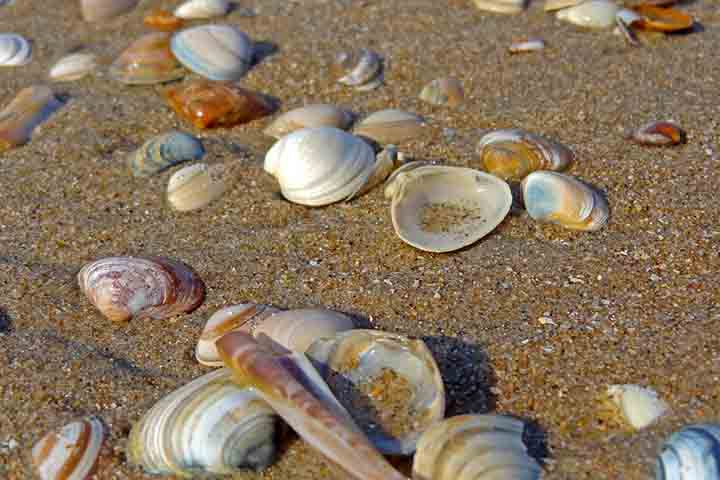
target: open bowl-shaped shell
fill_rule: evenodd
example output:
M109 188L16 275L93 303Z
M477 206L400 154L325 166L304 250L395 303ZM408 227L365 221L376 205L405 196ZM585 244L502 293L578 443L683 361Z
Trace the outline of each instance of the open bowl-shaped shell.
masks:
M332 337L318 339L308 348L307 355L321 365L321 372L336 397L344 405L378 450L386 454L397 455L409 455L414 452L418 438L430 426L443 418L445 409L444 386L437 366L430 352L422 341L387 332L359 329L342 332Z
M419 249L434 252L446 252L456 250L473 243L493 230L507 215L512 204L512 196L508 183L492 175L469 168L431 165L415 166L411 163L395 171L386 184L385 196L392 198L391 214L395 231L402 240Z

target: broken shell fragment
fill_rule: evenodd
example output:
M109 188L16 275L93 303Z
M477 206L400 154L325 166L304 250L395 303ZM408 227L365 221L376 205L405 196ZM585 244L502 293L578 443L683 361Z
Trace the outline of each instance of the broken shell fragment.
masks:
M165 10L160 9L156 9L151 11L143 18L143 22L146 26L155 30L166 32L173 32L183 27L185 23L183 20L175 16L171 13Z
M61 107L62 103L56 98L51 89L43 85L37 85L22 89L17 95L0 113L0 152L25 144L30 140L33 130L53 113Z
M269 136L279 139L288 134L300 129L327 126L345 130L349 127L353 120L353 115L349 112L333 105L325 104L313 104L291 110L282 114L278 117L265 129L263 133Z
M522 438L525 426L522 421L507 416L489 415L462 415L449 418L433 425L420 437L413 463L413 480L489 480L493 479L538 480L542 472L540 466L528 453Z
M460 81L452 77L443 77L445 78L436 79L432 81L423 88L419 96L421 100L434 105L446 105L453 108L459 106L464 100L464 90Z
M307 352L308 356L322 365L321 373L337 398L343 403L371 441L381 453L393 455L410 455L414 452L418 438L431 425L444 417L445 407L445 391L438 367L426 345L420 340L414 340L392 333L370 330L351 330L315 340Z
M620 7L613 1L609 0L589 0L572 7L561 10L556 15L558 19L566 21L582 27L600 29L608 29L615 26L617 13L620 11Z
M635 142L643 145L660 146L676 145L685 142L686 138L686 133L675 123L668 121L651 122L634 131L626 132L626 137Z
M216 370L196 379L161 399L133 427L129 437L127 451L129 462L142 466L145 471L154 474L175 475L187 478L195 478L200 472L228 475L247 469L260 470L268 466L274 459L277 446L275 437L279 419L270 407L250 388L233 381L231 370L223 368Z
M415 114L395 109L387 109L370 114L356 125L353 130L354 134L359 136L368 138L380 144L396 144L415 139L424 133L426 124L422 118Z
M514 43L510 45L509 50L510 54L524 53L543 50L545 47L545 42L541 39L535 38L531 38L526 40Z
M172 52L180 63L192 71L209 79L220 81L231 81L240 79L250 68L253 54L253 46L251 41L245 33L230 25L211 25L193 27L183 30L174 34L171 41Z
M664 32L672 32L686 30L692 27L694 23L693 18L684 12L669 8L663 8L651 5L641 4L631 8L642 18L634 26L640 29L644 30Z
M359 90L364 91L371 90L378 87L382 84L383 70L383 64L382 57L376 52L364 48L358 50L347 52L342 52L336 56L333 66L333 69L339 77L337 82L354 87Z
M664 443L656 463L655 474L656 480L710 480L720 478L720 424L714 423L706 423L687 426L671 435Z
M527 0L473 0L474 5L481 10L497 13L510 14L516 14L521 12L526 8Z
M74 53L61 58L50 70L49 75L50 80L59 82L79 80L92 72L97 66L97 58L95 54L89 53Z
M43 480L61 480L68 479L85 480L90 478L95 471L98 457L106 435L104 423L97 417L92 416L76 421L63 426L58 432L53 431L47 434L35 444L32 450L32 461L35 472Z
M192 311L200 305L204 299L205 287L199 276L187 265L179 261L161 257L131 257L108 257L86 264L78 274L78 282L81 290L95 307L107 318L114 321L126 321L132 318L138 319L147 318L161 319Z
M139 0L80 0L82 15L85 21L92 22L106 21L130 11L135 8Z
M175 16L184 19L206 19L223 16L227 13L230 8L230 4L228 0L189 0L176 8L174 12Z
M270 114L276 109L275 103L263 94L229 84L204 80L196 80L185 84L168 88L164 93L167 102L176 112L180 116L193 123L195 127L202 129L216 127L227 127L250 122Z
M111 66L109 70L110 76L123 83L132 85L136 84L140 85L162 83L182 78L187 72L178 62L170 49L170 34L163 32L154 32L143 35L124 50Z
M494 175L468 168L432 165L414 165L410 162L394 172L386 182L385 196L392 199L391 214L395 232L402 240L416 248L432 252L449 252L471 244L488 234L498 226L508 213L512 204L512 195L508 184Z
M205 152L201 142L193 136L179 131L172 131L150 139L128 157L129 168L135 177L147 177L153 175L184 161L199 160Z
M175 210L183 212L203 208L221 196L226 189L221 174L222 166L213 167L212 169L202 162L182 168L173 174L168 181L167 196L168 201Z
M540 170L564 171L573 163L574 156L571 150L562 144L545 138L539 135L519 129L503 129L490 132L482 137L477 147L478 154L482 168L488 172L505 180L511 180L520 181L530 173Z
M610 385L607 391L607 395L619 410L620 413L627 423L636 430L644 429L653 423L669 409L668 405L662 400L658 396L654 390L636 385L628 384L630 385Z
M25 65L30 62L32 55L32 48L28 40L17 34L9 33L7 34L0 34L0 67L11 66L20 66Z
M591 231L600 230L606 223L609 216L609 208L607 202L601 194L584 183L570 176L555 172L545 171L538 171L532 173L525 178L522 183L523 196L526 209L531 218L543 222L555 223L569 229Z

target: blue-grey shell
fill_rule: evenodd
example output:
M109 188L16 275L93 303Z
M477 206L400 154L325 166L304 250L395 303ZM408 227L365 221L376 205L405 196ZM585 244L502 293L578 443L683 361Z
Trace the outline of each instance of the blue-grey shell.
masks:
M145 177L153 175L184 161L196 160L202 157L205 152L201 142L193 136L179 131L171 131L148 140L139 148L130 155L128 162L133 175L137 177Z
M656 463L656 480L713 480L720 479L720 424L707 423L688 426L670 436L664 445Z

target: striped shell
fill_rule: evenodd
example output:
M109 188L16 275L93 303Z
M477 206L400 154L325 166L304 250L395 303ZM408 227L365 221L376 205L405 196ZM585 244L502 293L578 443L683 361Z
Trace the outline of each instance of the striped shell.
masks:
M15 34L10 33L6 34L0 34L0 66L21 66L30 62L32 55L32 49L30 43L23 36Z
M481 10L497 13L510 14L516 14L521 12L526 8L528 1L526 0L473 0L474 5Z
M630 132L626 136L631 140L642 145L661 146L676 145L686 141L686 133L676 123L669 121L655 121L644 125L638 129Z
M177 171L170 177L167 188L167 199L171 206L176 210L184 212L202 208L218 198L225 192L225 185L221 176L222 166L218 165L211 168L201 163L185 167Z
M139 0L80 0L82 15L85 21L92 22L106 21L130 11L138 4Z
M353 134L363 137L368 138L380 144L397 144L416 139L426 132L426 125L423 119L418 115L400 110L394 109L387 109L370 114L366 117L355 126L353 130Z
M134 318L148 318L161 319L192 311L200 305L204 299L205 287L199 276L188 266L181 262L163 257L107 257L85 265L78 274L78 279L81 290L103 315L113 321L125 321Z
M463 415L449 418L430 427L419 440L413 464L413 480L536 480L540 478L541 469L537 462L527 454L527 449L522 439L524 428L523 422L514 418L497 415Z
M54 112L63 105L55 96L51 89L43 85L37 85L22 89L17 95L0 113L0 152L25 144L29 141L34 129L43 122Z
M245 33L230 25L203 25L192 27L175 33L171 41L172 52L181 64L194 72L211 80L224 81L238 80L248 71L251 65L253 54L253 44Z
M185 75L186 71L178 62L170 50L170 34L165 32L152 32L144 35L135 41L123 51L110 67L109 72L111 77L122 83L132 85L144 85L161 83L179 79Z
M184 161L199 160L205 152L201 142L193 136L179 131L172 131L155 137L147 141L139 148L129 156L128 161L129 168L135 177L147 177L153 175Z
M64 426L57 432L53 431L45 435L32 449L32 461L35 472L43 480L82 480L89 479L95 471L98 457L105 438L105 426L99 418L91 416L81 420L75 421Z
M49 76L50 80L58 82L79 80L93 71L97 66L97 58L95 54L89 53L73 53L62 58L49 70Z
M687 426L671 435L664 444L657 460L655 474L656 480L715 480L720 478L720 423L705 423Z
M188 0L176 8L174 15L179 18L186 19L206 19L225 15L230 10L230 4L228 0Z
M229 369L219 369L198 378L161 399L131 429L127 451L129 462L142 466L145 471L154 474L176 475L186 478L194 478L202 472L229 475L245 469L259 470L269 465L275 457L277 418L273 411L252 389L237 383Z
M278 117L265 129L263 133L278 139L297 130L324 126L333 127L344 130L348 128L353 120L353 115L349 112L333 105L325 104L314 104L298 108L284 113Z
M432 81L425 86L420 93L419 98L424 101L431 104L441 106L445 105L453 108L462 104L464 100L464 90L461 83L458 79L451 77L443 77Z

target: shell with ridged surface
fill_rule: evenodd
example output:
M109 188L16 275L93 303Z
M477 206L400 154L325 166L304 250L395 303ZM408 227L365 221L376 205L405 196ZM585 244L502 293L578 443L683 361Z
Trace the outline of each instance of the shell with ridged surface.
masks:
M250 68L253 55L253 44L249 37L243 32L231 25L202 25L182 30L174 34L171 41L171 49L177 60L190 70L211 80L222 81L231 81L240 79Z
M83 53L82 52L68 55L62 58L49 70L49 79L56 82L70 81L79 80L92 72L97 66L97 56L92 53Z
M53 431L47 434L35 444L32 450L32 464L37 475L43 480L87 480L93 475L106 433L104 424L98 417L90 416L66 425L58 431Z
M663 445L656 462L655 475L656 480L712 480L720 478L720 423L704 423L687 426L672 434Z

